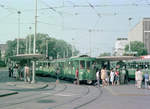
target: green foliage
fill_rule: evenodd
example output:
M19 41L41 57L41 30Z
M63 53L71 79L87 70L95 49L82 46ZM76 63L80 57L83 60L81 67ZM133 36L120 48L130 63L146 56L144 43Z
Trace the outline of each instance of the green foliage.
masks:
M1 60L2 59L1 56L1 49L0 51L0 67L5 67L6 66L5 62Z
M11 40L7 41L8 46L5 54L6 58L7 57L11 56L16 55L16 47L17 43L16 45L17 40L16 39L13 41L9 41Z
M68 43L63 40L58 40L52 37L48 37L50 36L48 34L44 34L38 33L36 39L36 52L44 55L48 57L53 57L51 58L56 59L58 56L58 58L71 57L72 55L72 46ZM27 39L27 48L29 48L29 37L31 37L31 53L33 53L33 41L34 35L28 35L26 39L22 39L20 41L19 53L22 54L26 53L26 41ZM11 56L16 55L16 49L17 41L16 39L13 41L7 41L8 47L8 49L6 51L6 55L7 57ZM79 53L75 48L74 53L76 56ZM29 53L29 49L27 49L28 54Z
M1 51L0 49L0 61L2 57Z
M132 53L133 52L137 52L137 56L146 55L147 55L147 51L145 47L144 48L144 43L143 43L139 41L132 41L134 42L130 42L131 49L130 47ZM129 50L129 45L126 45L125 50L127 53Z
M0 67L6 67L6 65L4 61L0 60Z
M101 54L100 53L100 57L105 56L111 56L111 53L107 52L109 53L105 52Z

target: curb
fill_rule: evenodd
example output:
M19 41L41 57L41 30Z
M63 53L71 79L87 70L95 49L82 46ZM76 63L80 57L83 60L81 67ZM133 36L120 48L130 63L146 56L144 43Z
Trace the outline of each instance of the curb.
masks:
M13 95L18 94L18 92L10 92L8 93L0 94L0 97L3 97Z
M15 87L23 89L27 89L28 91L28 89L32 90L43 89L49 86L48 85L48 84L43 85L45 84L42 85L37 87L32 86L34 87L30 86L29 87L27 86L28 87L23 87L19 85L14 85Z
M6 84L9 86L13 86L18 88L29 89L33 90L34 89L43 89L49 86L47 85L49 84L40 84L38 87L38 83L36 87L34 86L29 86L33 84L28 84L30 85L26 84L26 86L22 87L24 86L21 86L25 84L22 84L10 83L12 82Z

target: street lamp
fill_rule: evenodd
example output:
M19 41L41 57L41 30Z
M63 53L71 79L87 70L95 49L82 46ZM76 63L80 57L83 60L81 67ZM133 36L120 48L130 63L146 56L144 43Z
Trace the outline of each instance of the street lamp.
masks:
M18 17L18 32L17 45L17 56L19 53L19 44L20 32L20 17L21 11L17 11Z
M36 54L36 41L37 29L37 0L35 0L35 28L34 41L33 49L33 53Z
M133 19L131 17L128 18L128 21L129 21L129 28L130 28L130 25L131 25L131 20ZM130 44L130 41L129 41L129 52L131 52L131 44ZM129 29L130 32L130 29ZM128 39L128 40L130 40ZM129 38L129 37L128 37Z
M28 52L28 37L26 37L26 55Z
M48 56L48 43L49 39L45 39L45 53L46 59Z
M74 55L74 38L72 38L72 58Z
M89 49L89 54L91 57L91 34L92 30L90 28L89 31L89 45L90 51Z
M37 28L37 0L35 0L35 32L34 37L33 50L33 54L36 54L36 42ZM33 69L32 74L32 82L30 83L35 83L35 71L36 67L35 63L36 65L36 60L33 60L33 65L32 63L33 68L32 71Z

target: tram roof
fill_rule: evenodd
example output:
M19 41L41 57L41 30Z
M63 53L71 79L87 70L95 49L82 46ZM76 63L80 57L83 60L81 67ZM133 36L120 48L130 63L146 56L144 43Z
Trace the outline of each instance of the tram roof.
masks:
M106 56L102 57L98 57L96 58L100 60L113 61L118 61L127 60L140 59L140 57L132 56Z
M40 54L21 54L17 55L9 57L11 60L35 60L44 58L44 56Z
M150 62L150 55L143 55L145 56L140 56L140 58L134 60L130 60L130 61L143 62Z

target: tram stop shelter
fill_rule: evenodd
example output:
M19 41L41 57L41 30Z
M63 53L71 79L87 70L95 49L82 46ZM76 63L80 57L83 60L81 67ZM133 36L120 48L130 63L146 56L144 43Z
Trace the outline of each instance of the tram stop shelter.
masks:
M140 57L134 56L105 56L101 57L97 57L97 59L101 60L110 61L120 61L127 60L140 59Z
M103 57L97 57L97 58L98 61L102 61L104 66L105 66L110 70L111 69L115 69L115 68L119 69L120 74L118 75L120 75L119 78L119 82L120 84L124 84L125 82L125 78L128 82L127 76L125 76L127 73L126 67L127 68L125 63L130 60L134 60L139 59L142 57L132 56L105 56ZM125 74L122 72L125 71Z
M109 66L111 62L111 65L113 62L113 66L114 65L119 62L123 62L124 60L124 62L130 60L140 59L142 57L132 56L102 56L104 57L99 57L95 58L99 61L102 61L107 65Z
M33 63L32 64L32 83L36 82L35 81L35 71L36 67L35 62L40 59L44 59L46 57L44 55L38 54L21 54L17 55L9 57L10 60L17 63L24 62L26 62L26 64L30 64L32 60Z

